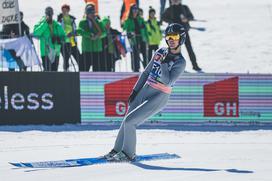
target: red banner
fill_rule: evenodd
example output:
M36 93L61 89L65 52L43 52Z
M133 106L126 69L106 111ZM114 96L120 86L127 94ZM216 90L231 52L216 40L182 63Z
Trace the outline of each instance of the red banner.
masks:
M107 84L106 83L104 87L105 95L105 116L112 117L121 117L125 115L127 111L128 107L128 103L127 101L132 90L135 84L138 79L138 76L134 76L129 78L114 82Z

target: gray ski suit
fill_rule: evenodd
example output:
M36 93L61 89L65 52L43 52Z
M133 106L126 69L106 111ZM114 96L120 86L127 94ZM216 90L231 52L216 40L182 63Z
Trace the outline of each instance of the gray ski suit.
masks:
M171 93L172 88L174 84L179 77L184 71L186 63L185 60L181 54L175 54L168 53L168 48L159 48L155 53L145 70L141 75L134 87L133 90L137 92L135 99L130 103L128 111L122 122L118 135L115 142L114 150L118 152L121 151L125 152L128 156L132 158L135 154L136 150L136 127L141 124L164 108L166 105L168 100Z

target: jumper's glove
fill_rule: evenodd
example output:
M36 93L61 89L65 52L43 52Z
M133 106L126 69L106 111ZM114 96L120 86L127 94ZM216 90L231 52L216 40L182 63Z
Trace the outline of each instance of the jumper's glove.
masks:
M128 101L129 105L132 101L133 103L133 101L135 98L137 94L138 93L134 90L133 90L130 95L128 99Z
M53 36L52 38L52 42L53 44L58 43L56 44L61 44L61 40L60 37L56 36Z
M165 48L160 48L154 57L155 57L155 61L157 58L157 62L159 59L161 62L161 64L167 63L171 61L171 59L169 59L169 50Z

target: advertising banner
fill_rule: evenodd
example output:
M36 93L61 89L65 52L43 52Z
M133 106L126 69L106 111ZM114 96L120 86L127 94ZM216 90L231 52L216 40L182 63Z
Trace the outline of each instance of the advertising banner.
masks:
M255 122L272 122L272 75L252 74L193 74L187 73L182 75L175 85L167 105L161 112L151 118L151 121L195 123L209 122L213 123L228 122L240 122L244 123ZM80 80L81 104L81 118L82 122L94 122L117 121L121 121L128 108L127 99L139 75L136 73L80 73Z
M52 124L75 123L80 123L80 103L79 80L79 73L47 72L0 72L0 125L7 125L38 124Z

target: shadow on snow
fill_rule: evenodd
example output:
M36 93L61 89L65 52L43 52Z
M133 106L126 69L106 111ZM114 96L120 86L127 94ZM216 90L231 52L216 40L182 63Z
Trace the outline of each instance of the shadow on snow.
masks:
M246 170L230 169L215 169L199 168L181 168L165 167L159 166L149 165L142 163L131 163L134 165L141 168L148 170L155 170L176 171L189 171L206 172L223 171L234 173L244 173L242 174L255 173L252 171Z

